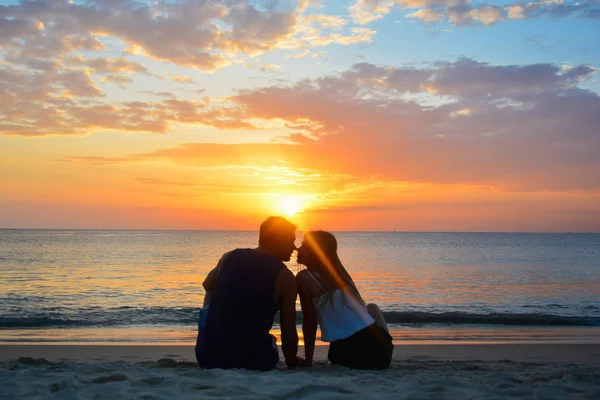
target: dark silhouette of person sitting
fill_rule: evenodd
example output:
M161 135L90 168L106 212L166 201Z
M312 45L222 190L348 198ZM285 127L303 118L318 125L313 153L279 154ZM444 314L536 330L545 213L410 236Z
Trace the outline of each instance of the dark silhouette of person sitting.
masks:
M208 275L203 283L206 293L200 318L196 350L196 356L199 366L206 368L239 368L266 371L277 367L279 360L279 355L275 339L270 333L276 312L280 311L282 350L288 367L303 366L304 359L297 357L298 337L296 330L296 313L295 306L297 294L296 280L292 272L288 270L283 261L289 261L292 253L295 249L295 238L296 226L283 217L270 217L260 225L258 248L236 249L224 254L216 266Z

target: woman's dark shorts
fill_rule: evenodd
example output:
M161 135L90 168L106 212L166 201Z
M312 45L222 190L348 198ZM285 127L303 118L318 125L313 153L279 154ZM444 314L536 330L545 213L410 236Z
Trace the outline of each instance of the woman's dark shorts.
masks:
M393 349L392 338L387 331L374 323L351 336L345 339L338 340L331 343L329 349L328 358L331 363L357 369L370 369L379 370L389 368L392 358Z

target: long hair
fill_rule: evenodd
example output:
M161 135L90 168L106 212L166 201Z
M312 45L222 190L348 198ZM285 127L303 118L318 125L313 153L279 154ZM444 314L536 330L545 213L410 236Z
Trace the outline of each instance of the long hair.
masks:
M317 258L319 262L309 268L319 273L321 283L326 292L324 297L323 302L332 304L330 300L331 295L335 290L342 289L347 289L360 304L365 304L353 280L341 262L337 253L337 241L332 233L324 231L312 231L304 234L304 242L308 244L313 253ZM342 298L344 303L347 304L347 298L344 290L342 290Z

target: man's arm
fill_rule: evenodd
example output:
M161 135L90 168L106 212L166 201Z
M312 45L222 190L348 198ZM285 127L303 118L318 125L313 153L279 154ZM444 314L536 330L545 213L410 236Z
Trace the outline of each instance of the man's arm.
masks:
M210 302L211 297L216 285L217 280L220 270L226 259L230 253L228 252L223 255L219 261L216 267L211 270L207 276L202 284L205 290L205 295L204 299L203 306L207 306Z
M297 356L298 344L298 337L296 329L296 311L295 306L297 295L297 287L295 278L291 271L286 268L279 273L276 282L275 293L280 312L281 337L282 343L282 351L284 355L286 363L289 367L294 367L298 365L299 360Z

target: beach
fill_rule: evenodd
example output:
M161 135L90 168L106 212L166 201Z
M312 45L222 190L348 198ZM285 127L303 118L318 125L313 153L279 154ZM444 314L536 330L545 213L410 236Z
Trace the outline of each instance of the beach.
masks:
M455 344L433 345L396 345L391 369L383 371L359 371L331 365L326 361L327 346L317 346L315 364L312 368L289 370L281 362L279 369L264 373L239 370L202 370L195 365L193 345L156 346L152 345L0 345L0 379L3 383L0 398L30 398L87 399L108 398L155 399L212 398L219 397L281 399L379 398L420 399L451 398L478 398L595 399L600 397L600 344L564 344Z

